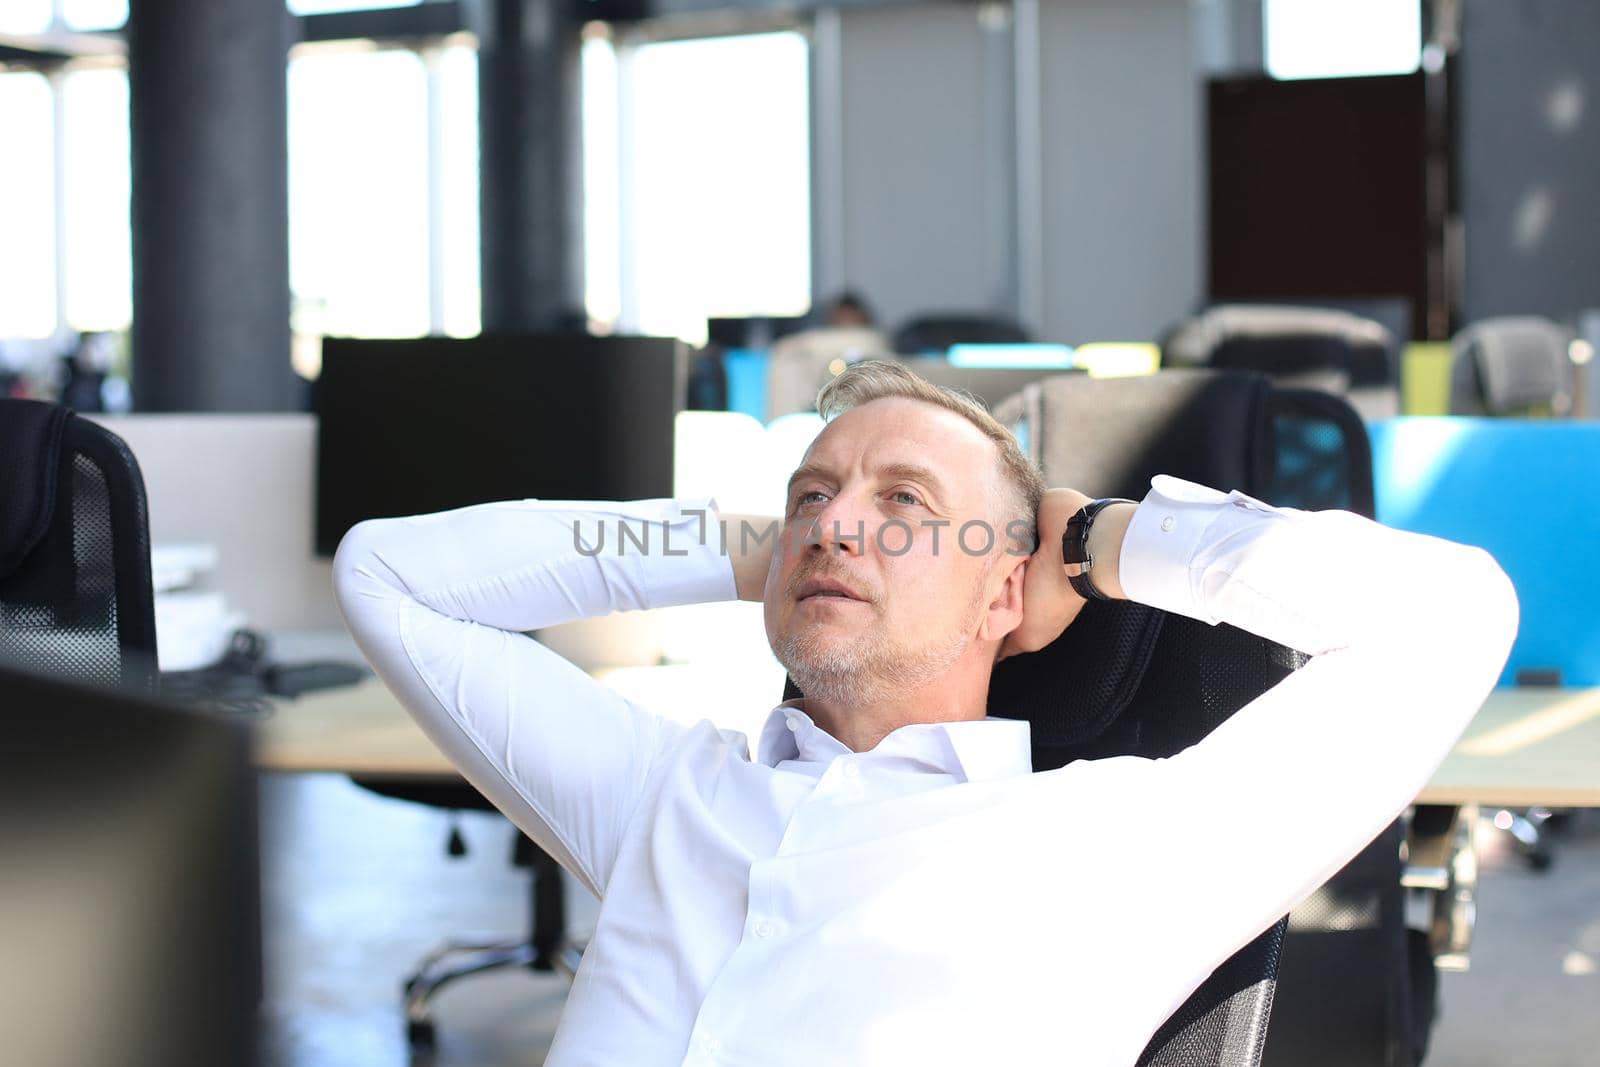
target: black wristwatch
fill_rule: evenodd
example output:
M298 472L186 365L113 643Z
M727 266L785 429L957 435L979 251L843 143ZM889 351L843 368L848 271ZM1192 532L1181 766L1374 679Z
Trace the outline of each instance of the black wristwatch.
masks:
M1094 586L1090 578L1094 561L1088 550L1088 538L1095 516L1108 505L1119 503L1138 503L1124 498L1101 498L1084 505L1069 520L1063 533L1062 544L1062 555L1064 564L1083 564L1081 572L1068 576L1073 589L1086 600L1110 600Z

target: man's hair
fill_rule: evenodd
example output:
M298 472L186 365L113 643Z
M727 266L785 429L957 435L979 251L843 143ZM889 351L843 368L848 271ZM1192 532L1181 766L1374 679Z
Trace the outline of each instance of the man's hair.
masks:
M871 360L856 363L826 383L818 393L816 408L824 420L830 420L847 411L877 399L901 397L936 405L964 417L996 444L1005 494L997 503L1014 509L1004 520L1020 517L1027 519L1031 532L1046 485L1038 466L1022 452L1014 435L990 414L983 402L970 394L928 382L901 363Z

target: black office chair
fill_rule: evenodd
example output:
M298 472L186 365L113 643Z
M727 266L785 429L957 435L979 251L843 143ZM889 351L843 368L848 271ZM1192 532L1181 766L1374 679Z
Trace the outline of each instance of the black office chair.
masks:
M425 957L402 983L402 1002L408 1043L416 1050L430 1049L438 1038L432 1015L432 999L445 987L471 975L507 968L525 968L539 972L563 974L569 981L575 976L583 947L568 937L565 886L558 862L520 832L514 838L512 863L530 870L529 922L527 934L492 941L450 941ZM381 795L452 811L497 811L492 804L470 785L351 776L355 784ZM462 855L465 847L457 829L451 826L447 848L451 854Z
M916 316L901 325L892 335L891 346L896 353L903 355L944 354L955 344L1009 344L1030 342L1030 336L1020 325L1008 319L985 313L941 313Z
M1218 369L1249 370L1269 375L1282 387L1319 389L1341 395L1366 419L1388 418L1399 413L1398 344L1393 334L1382 324L1345 311L1313 307L1238 304L1216 306L1177 325L1160 342L1164 367L1206 366Z
M145 490L138 464L120 437L59 405L31 400L0 399L0 658L24 669L150 692L156 685L156 635Z
M1001 404L994 414L1012 428L1053 485L1070 485L1092 494L1142 498L1154 473L1166 473L1298 508L1338 507L1372 514L1371 451L1359 416L1339 398L1311 391L1277 389L1261 374L1179 369L1136 379L1049 378ZM1417 1032L1411 977L1416 944L1404 924L1398 823L1288 918L1222 966L1156 1036L1140 1062L1149 1065L1366 1064L1411 1062ZM1059 641L1037 654L1000 663L991 687L990 715L1027 717L1032 725L1036 768L1047 769L1075 759L1131 754L1159 757L1191 745L1245 702L1305 662L1303 655L1228 626L1216 627L1131 604L1091 604ZM1431 1019L1432 987L1423 982L1422 994ZM1365 1012L1338 1011L1340 997ZM1348 1032L1330 1034L1327 1020L1337 1020Z

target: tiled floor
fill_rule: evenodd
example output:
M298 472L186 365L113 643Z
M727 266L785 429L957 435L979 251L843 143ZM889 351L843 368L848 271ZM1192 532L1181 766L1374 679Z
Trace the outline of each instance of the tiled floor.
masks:
M440 995L438 1053L413 1060L406 1047L399 1005L400 980L421 957L448 936L523 933L527 922L528 875L509 866L510 827L487 814L463 817L470 855L457 861L444 856L448 822L441 812L373 796L336 775L273 776L265 780L263 841L268 1009L265 1067L507 1067L542 1063L560 1013L567 984L558 977L519 972L476 977ZM1435 1033L1429 1067L1596 1067L1600 1057L1600 813L1591 813L1563 839L1554 871L1532 874L1492 836L1487 840L1473 970L1443 977L1443 1016ZM580 933L593 925L594 899L569 881L573 927Z

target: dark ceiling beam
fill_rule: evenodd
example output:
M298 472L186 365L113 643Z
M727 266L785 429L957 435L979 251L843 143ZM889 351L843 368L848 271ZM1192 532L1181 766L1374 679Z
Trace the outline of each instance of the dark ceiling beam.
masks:
M928 0L576 0L584 18L606 21L629 22L686 15L701 15L726 12L757 12L765 14L806 14L822 8L862 8L913 5Z
M296 41L308 43L364 39L385 42L402 42L443 37L468 29L466 16L459 0L434 0L412 6L299 16Z
M40 34L0 34L0 64L49 69L78 58L111 56L126 56L126 44L120 32L88 33L53 31Z

